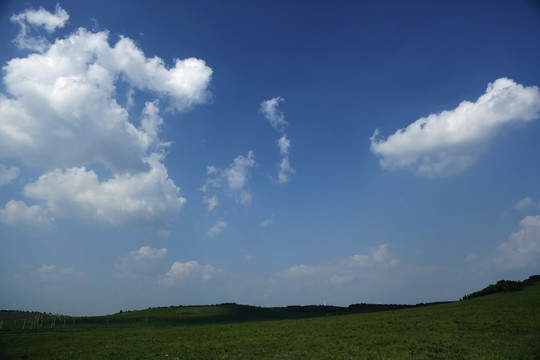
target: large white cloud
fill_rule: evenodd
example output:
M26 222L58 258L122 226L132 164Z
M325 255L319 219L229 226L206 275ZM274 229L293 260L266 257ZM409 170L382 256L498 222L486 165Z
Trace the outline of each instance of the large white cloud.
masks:
M371 151L381 157L380 164L383 168L389 169L402 168L414 168L419 175L428 176L446 176L458 173L470 166L476 161L484 146L507 124L516 123L524 123L537 119L540 115L540 91L536 86L525 87L507 78L500 78L489 84L484 94L478 98L476 102L462 101L457 108L428 116L417 120L405 128L399 130L385 139L381 138L377 129L371 139Z
M495 261L501 268L532 268L540 264L540 215L534 216L526 216L520 223L521 230L510 235L509 241L501 244L497 248L497 254Z
M59 216L97 220L115 224L163 224L173 214L180 210L185 199L179 196L179 189L169 177L164 162L163 149L171 144L160 139L160 129L163 122L159 107L163 104L171 110L185 111L208 100L211 95L207 89L213 71L202 60L193 58L177 60L169 68L160 57L147 57L128 37L121 37L114 45L110 45L108 31L94 32L81 28L66 37L50 43L36 32L44 28L48 34L65 24L70 16L58 5L54 14L44 9L25 11L12 17L12 21L21 25L18 41L26 48L39 51L20 58L12 58L3 68L6 94L0 93L0 156L5 163L15 159L21 164L45 168L46 172L35 182L25 187L24 195L45 201L50 211ZM158 99L134 107L133 95L137 91ZM111 173L99 180L100 173L89 169L97 164L104 165ZM126 107L120 104L127 98Z
M174 262L168 272L156 282L161 285L166 286L178 286L180 287L187 283L193 282L197 283L210 281L214 275L221 271L210 265L202 265L195 261L189 261L184 263L180 262Z
M4 68L6 89L13 98L0 96L0 151L6 157L19 158L30 164L50 167L69 166L100 162L119 172L140 167L142 157L156 142L157 131L161 122L157 117L157 103L148 104L142 114L142 127L136 127L130 120L128 110L120 106L116 99L117 83L123 80L130 86L142 91L149 91L169 100L177 110L185 110L195 104L203 103L208 97L207 86L213 71L201 60L195 59L177 60L174 68L167 69L162 60L156 57L147 59L129 38L121 38L114 47L109 47L107 32L92 33L84 29L80 29L66 39L58 40L42 54L32 54L27 57L10 60Z
M168 176L165 166L153 157L145 159L151 168L148 172L116 175L108 180L100 182L96 173L83 167L76 167L65 170L57 169L40 176L36 182L26 185L24 189L24 194L32 198L45 201L49 209L56 215L68 218L85 219L92 219L113 224L145 225L164 224L169 217L181 209L186 200L179 195L179 189Z
M27 206L23 201L11 200L6 204L4 208L0 208L0 222L8 225L15 226L21 229L29 231L46 231L54 229L55 225L55 219L51 216L49 212L38 205Z

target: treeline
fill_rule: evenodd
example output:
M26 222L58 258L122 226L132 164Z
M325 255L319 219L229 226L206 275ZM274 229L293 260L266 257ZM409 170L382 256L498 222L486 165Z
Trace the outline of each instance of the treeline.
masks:
M465 300L497 293L503 292L518 291L540 280L540 275L532 275L527 279L522 281L500 280L496 284L492 284L485 288L479 291L474 292L470 294L463 296L461 300Z

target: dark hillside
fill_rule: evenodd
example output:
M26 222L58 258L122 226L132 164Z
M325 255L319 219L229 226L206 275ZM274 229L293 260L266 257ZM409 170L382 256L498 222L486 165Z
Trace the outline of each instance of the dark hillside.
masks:
M483 289L464 296L463 295L462 300L465 300L477 297L489 295L497 293L514 291L518 291L524 289L524 288L533 284L536 282L540 281L540 275L532 275L527 279L522 281L518 281L500 280L496 284L492 284Z

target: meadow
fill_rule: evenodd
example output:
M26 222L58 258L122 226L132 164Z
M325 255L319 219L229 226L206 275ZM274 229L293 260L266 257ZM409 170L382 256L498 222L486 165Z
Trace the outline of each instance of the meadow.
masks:
M165 321L156 321L160 312L166 313L166 308L144 310L157 318L142 321L143 312L130 312L115 315L136 318L138 322L104 322L69 325L67 317L65 326L59 317L53 327L44 326L24 331L6 328L0 329L0 358L5 359L540 359L540 281L521 290L493 294L452 303L350 315L335 315L301 319L218 322L195 325L171 325ZM203 307L194 307L192 314L203 311ZM187 316L186 307L180 310Z

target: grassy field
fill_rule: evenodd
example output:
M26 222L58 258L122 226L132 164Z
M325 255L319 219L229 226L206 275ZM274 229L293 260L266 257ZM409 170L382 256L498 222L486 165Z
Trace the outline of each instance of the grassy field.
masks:
M184 326L158 325L139 327L103 325L98 328L55 326L52 330L8 331L0 332L0 358L5 359L540 359L540 282L519 291L494 294L458 302L433 306L353 315L339 315L305 319L260 321Z

